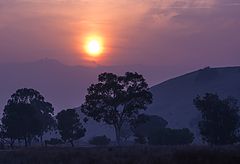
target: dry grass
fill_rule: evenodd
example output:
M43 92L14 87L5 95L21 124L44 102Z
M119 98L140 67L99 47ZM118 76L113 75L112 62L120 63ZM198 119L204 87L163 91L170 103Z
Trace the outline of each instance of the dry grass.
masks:
M107 147L85 148L42 148L20 149L12 151L8 150L0 152L0 164L162 164L228 164L240 164L240 147L203 147L191 146L169 147L138 147Z

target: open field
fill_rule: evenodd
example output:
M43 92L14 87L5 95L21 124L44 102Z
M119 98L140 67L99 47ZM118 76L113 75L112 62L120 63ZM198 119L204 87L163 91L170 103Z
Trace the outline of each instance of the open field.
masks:
M161 163L166 164L240 164L240 147L237 146L233 147L199 147L195 146L165 147L166 146L158 147L138 147L105 147L87 148L32 148L28 149L6 150L0 151L0 164L157 164Z

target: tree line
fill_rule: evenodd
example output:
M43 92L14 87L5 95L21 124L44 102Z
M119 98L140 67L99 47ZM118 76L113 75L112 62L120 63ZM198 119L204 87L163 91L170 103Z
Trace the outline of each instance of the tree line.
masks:
M121 144L124 140L127 141L129 137L133 136L136 143L141 144L164 145L172 145L189 144L193 142L194 136L192 132L188 129L173 129L167 128L167 121L160 117L143 114L149 104L153 102L153 97L149 87L143 76L137 73L128 72L121 76L111 73L101 73L98 78L98 83L92 84L89 88L84 102L81 107L81 111L86 117L81 119L76 110L72 109L63 110L54 117L54 109L51 103L47 102L43 96L37 91L33 89L29 89L25 88L17 90L9 99L4 109L3 113L0 136L2 145L8 143L12 148L16 142L23 141L25 146L30 146L34 140L38 139L42 145L50 143L69 143L74 147L74 141L84 137L87 130L83 125L83 121L87 123L90 118L98 122L103 122L113 127L115 131L116 139L117 144ZM220 99L218 95L209 93L202 97L199 96L194 99L194 104L202 115L202 119L199 123L199 127L202 138L206 143L219 145L222 144L232 144L239 141L238 128L239 130L239 108L237 105L237 100L233 98ZM43 141L43 136L46 132L57 129L62 139L55 139L53 138L49 141ZM88 142L98 145L102 143L108 143L111 141L105 136L97 136Z

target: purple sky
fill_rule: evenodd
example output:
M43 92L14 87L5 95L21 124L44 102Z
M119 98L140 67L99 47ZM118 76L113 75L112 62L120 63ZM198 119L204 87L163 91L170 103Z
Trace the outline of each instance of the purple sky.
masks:
M87 64L92 61L88 61L85 54L82 50L84 39L91 35L98 35L104 39L104 46L105 50L103 56L95 62L104 65L130 65L134 64L185 67L190 69L208 66L227 66L240 64L240 0L130 0L123 0L119 1L113 0L0 0L0 62L30 61L48 57L59 60L64 63L69 64Z

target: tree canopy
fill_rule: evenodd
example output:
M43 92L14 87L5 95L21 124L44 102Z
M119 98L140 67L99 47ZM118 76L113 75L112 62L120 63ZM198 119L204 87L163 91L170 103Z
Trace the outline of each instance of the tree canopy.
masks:
M168 122L159 116L155 115L152 115L140 114L136 122L134 124L132 128L135 135L141 136L148 137L157 131L162 129L166 127L168 124Z
M85 135L86 129L85 129L80 121L79 115L77 113L74 109L66 109L68 110L64 110L57 114L56 118L57 120L57 126L60 134L63 141L71 143L72 147L74 146L74 140L77 140L81 138Z
M6 106L4 110L3 119L2 117L2 122L6 136L12 140L12 142L17 139L24 139L25 143L26 147L31 141L34 136L38 135L42 132L40 130L41 126L41 122L39 118L39 111L33 106L29 104L26 104L20 103L18 104L11 104Z
M2 120L4 132L6 133L6 136L10 137L12 140L19 139L24 137L25 141L25 145L27 145L27 138L30 145L31 139L37 135L42 138L43 133L50 129L54 122L53 115L54 109L52 105L48 102L46 102L44 97L36 90L32 89L23 88L16 91L11 97L8 101L5 107ZM31 128L34 128L34 132L33 132ZM29 132L26 132L26 128L27 130Z
M239 123L240 119L239 118L238 111L239 113L239 108L237 105L237 100L233 98L230 97L225 99L220 99L218 95L216 94L207 93L206 95L202 97L198 96L194 99L194 103L197 109L201 112L202 116L202 120L199 123L200 132L202 136L203 141L208 143L211 144L219 145L232 144L238 141L239 139L238 133Z
M123 76L119 76L115 74L111 73L103 73L99 75L97 84L92 84L88 89L88 94L86 95L85 102L81 108L82 112L88 117L90 117L99 122L104 122L114 127L116 134L116 138L118 143L120 143L120 132L122 127L124 123L136 119L138 115L140 110L145 110L148 104L152 103L152 95L149 89L148 85L142 75L136 73L132 73L128 72Z

